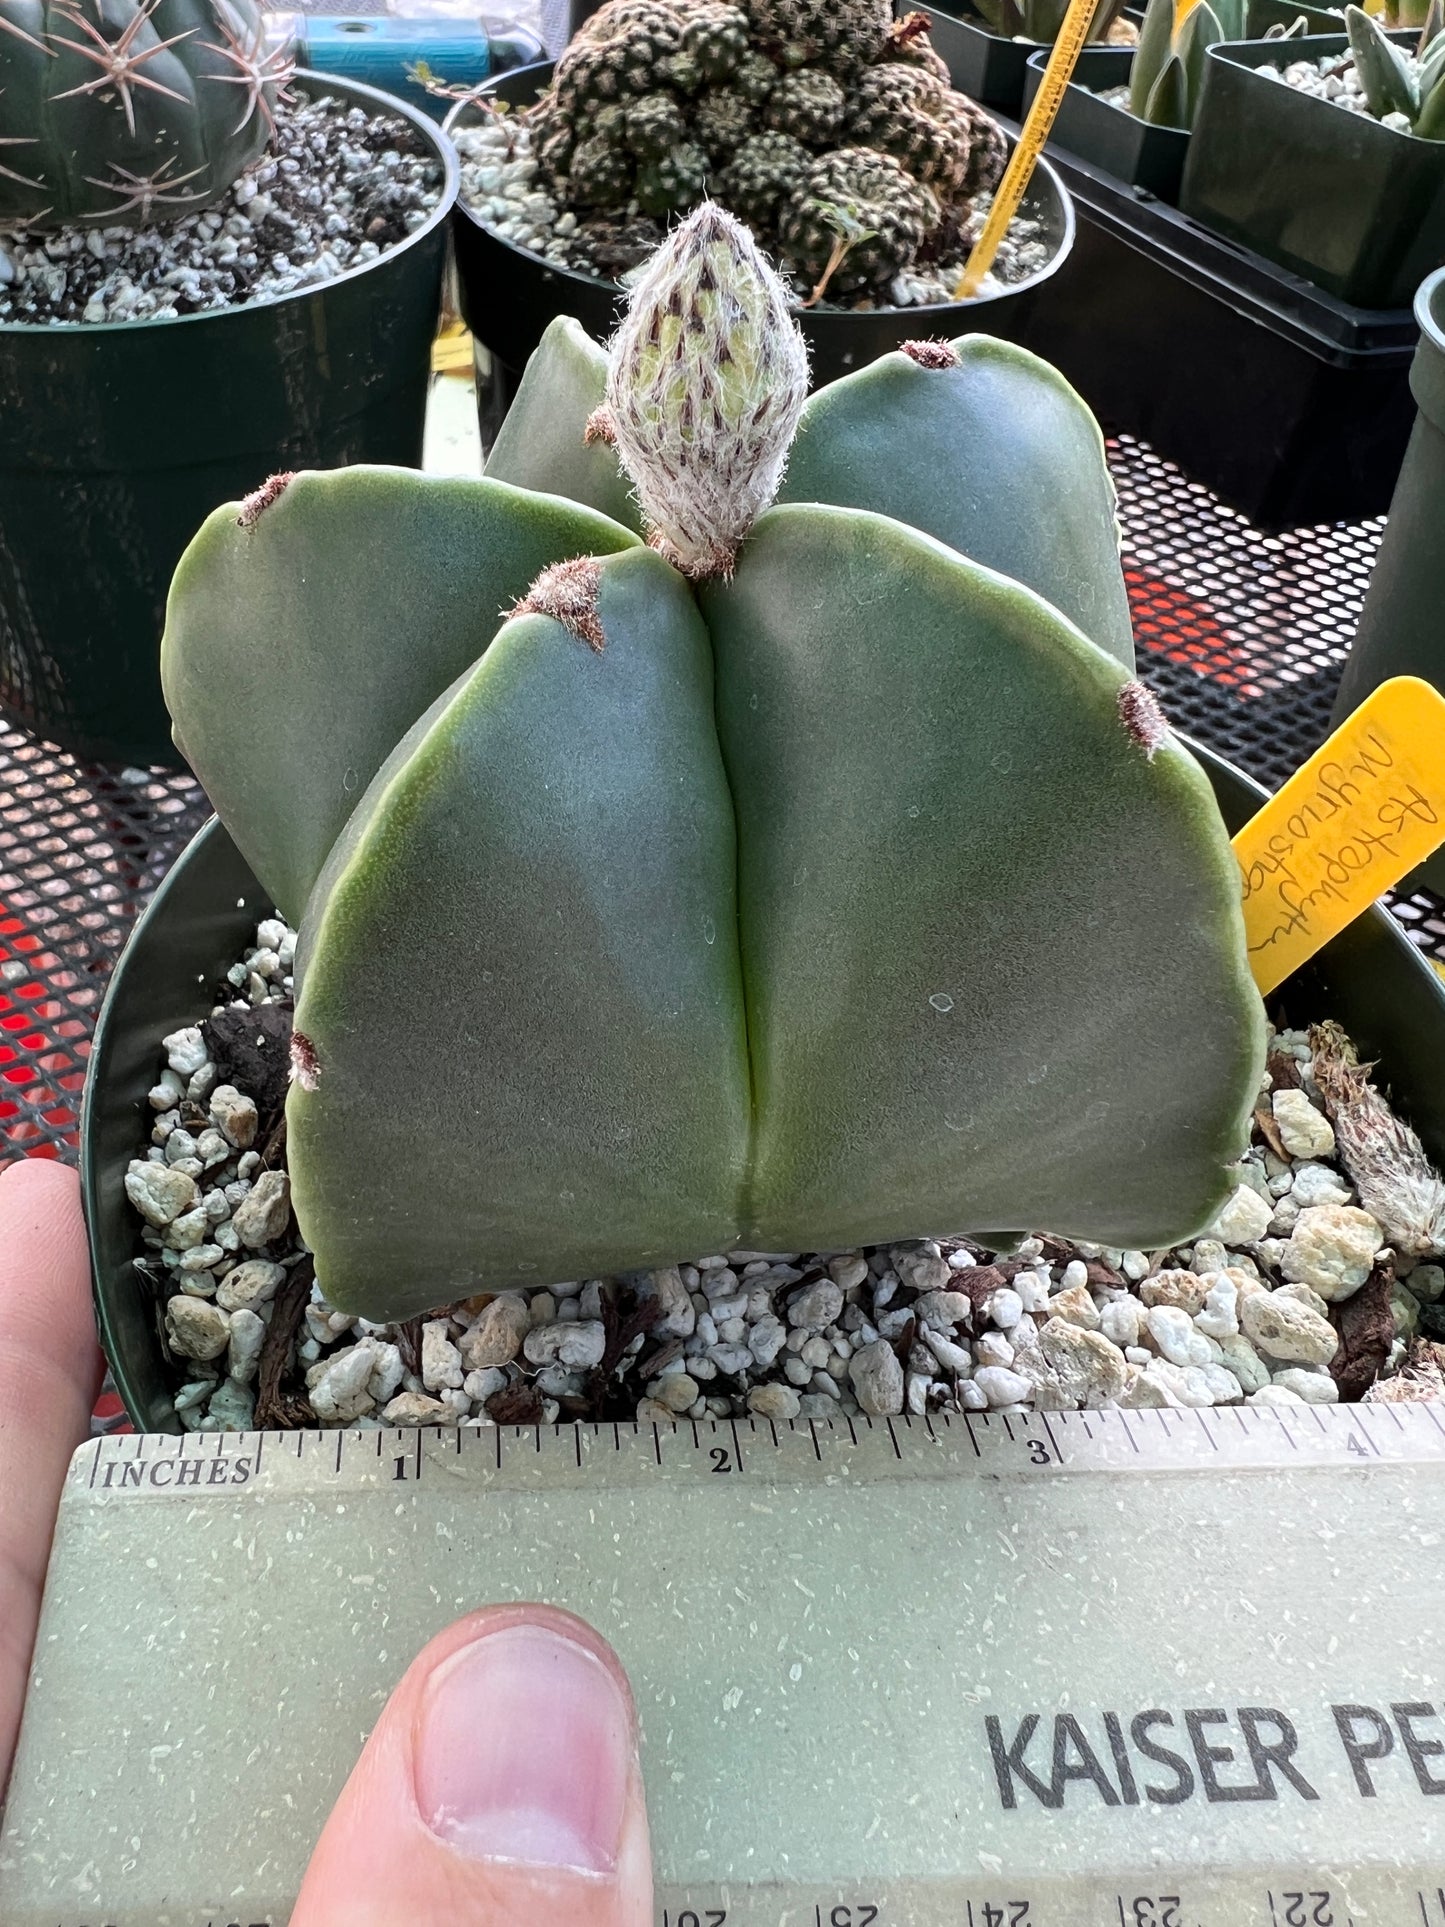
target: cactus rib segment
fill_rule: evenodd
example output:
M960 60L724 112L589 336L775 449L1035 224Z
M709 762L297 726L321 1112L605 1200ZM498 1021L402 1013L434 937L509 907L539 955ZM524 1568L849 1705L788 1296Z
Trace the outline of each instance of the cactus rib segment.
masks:
M358 468L272 479L241 518L235 503L214 512L182 559L171 593L161 659L162 681L177 740L259 878L288 917L298 918L327 854L379 765L425 707L483 654L507 609L552 562L637 546L637 538L591 510L494 481L422 478L407 469Z

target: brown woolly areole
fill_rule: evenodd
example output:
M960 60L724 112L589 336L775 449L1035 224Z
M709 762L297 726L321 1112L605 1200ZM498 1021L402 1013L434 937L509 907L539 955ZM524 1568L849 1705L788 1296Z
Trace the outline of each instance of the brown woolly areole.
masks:
M248 529L254 526L263 512L279 499L294 478L293 472L281 472L272 475L244 499L236 521L239 527Z
M615 447L616 432L612 417L606 406L602 405L592 411L585 425L583 437L584 445L590 446L599 443Z
M912 11L892 23L888 31L888 39L894 47L904 47L931 32L932 22L928 14L921 11Z
M939 370L960 366L958 355L950 343L945 340L910 340L901 344L900 352L924 369Z
M1156 697L1141 681L1135 680L1126 684L1118 693L1117 708L1121 719L1133 739L1145 752L1147 759L1151 761L1158 750L1169 741L1171 733L1167 719Z
M599 610L601 566L594 558L580 557L552 565L541 572L525 595L509 613L510 617L536 613L554 619L597 654L601 654L605 646L605 636Z
M321 1072L319 1057L311 1040L301 1031L293 1029L290 1042L291 1081L307 1092L313 1092L318 1088Z

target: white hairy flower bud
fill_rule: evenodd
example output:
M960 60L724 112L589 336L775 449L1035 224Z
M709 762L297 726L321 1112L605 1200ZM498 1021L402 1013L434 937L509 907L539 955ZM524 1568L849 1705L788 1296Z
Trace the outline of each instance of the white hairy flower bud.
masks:
M611 346L606 408L619 459L634 484L655 548L691 578L727 573L749 529L777 492L808 385L806 344L790 313L786 287L761 254L747 228L715 204L703 203L660 246L631 292L628 312Z

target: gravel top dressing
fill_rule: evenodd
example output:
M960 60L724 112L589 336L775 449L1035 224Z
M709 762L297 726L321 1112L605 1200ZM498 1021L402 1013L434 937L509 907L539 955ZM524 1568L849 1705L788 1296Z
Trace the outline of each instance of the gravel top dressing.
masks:
M516 246L567 269L629 284L638 265L664 237L667 224L637 211L623 224L607 219L580 222L575 211L562 211L539 178L526 119L494 112L478 125L457 127L452 134L461 159L461 200L490 228ZM977 196L946 260L899 273L888 286L889 301L896 307L952 303L956 283L993 200L991 193ZM995 295L1043 270L1053 255L1038 223L1021 214L1014 219L980 288L980 296ZM816 311L869 311L881 305L867 294L843 301L823 299L813 305ZM802 303L807 301L811 289L779 264Z
M1433 1396L1445 1391L1444 1187L1352 1060L1347 1040L1330 1026L1275 1035L1240 1183L1205 1238L1171 1251L1143 1253L1032 1235L1002 1258L967 1239L926 1240L835 1253L718 1253L650 1272L479 1296L400 1326L374 1325L330 1308L291 1217L282 1113L289 1071L294 933L276 918L263 922L207 1019L164 1039L150 1138L130 1166L125 1187L143 1222L137 1269L157 1293L179 1385L175 1409L192 1431L304 1425L365 1427L757 1416L778 1420L946 1411L1326 1403Z
M445 174L436 156L410 122L321 95L300 94L278 106L269 150L218 201L201 212L142 228L75 227L42 235L0 230L0 323L97 323L162 319L240 306L315 286L380 256L426 222L439 200ZM155 207L166 218L184 205L184 189L150 188Z
M1311 60L1298 60L1283 67L1273 64L1261 65L1257 71L1296 90L1329 100L1349 111L1374 118L1359 77L1352 51ZM1409 118L1403 113L1394 112L1378 117L1382 125L1407 133L1412 132ZM1418 62L1407 50L1401 49L1412 68L1418 71Z

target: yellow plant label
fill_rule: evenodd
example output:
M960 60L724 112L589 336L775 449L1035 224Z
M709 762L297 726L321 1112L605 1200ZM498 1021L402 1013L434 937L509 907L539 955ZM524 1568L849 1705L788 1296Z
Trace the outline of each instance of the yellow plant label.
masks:
M1270 991L1445 840L1445 699L1429 683L1414 677L1396 677L1380 685L1232 840L1241 871L1247 943L1253 975L1262 993Z

